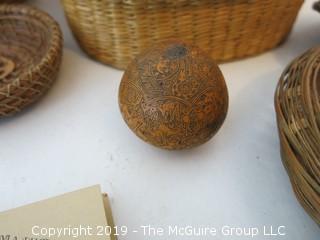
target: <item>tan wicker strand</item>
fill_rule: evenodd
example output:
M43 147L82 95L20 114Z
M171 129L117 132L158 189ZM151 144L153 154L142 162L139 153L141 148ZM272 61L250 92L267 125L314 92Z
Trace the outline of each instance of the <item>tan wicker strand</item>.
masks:
M301 204L316 222L320 225L320 47L310 50L293 61L287 68L282 75L278 84L275 96L275 103L281 147L281 154L283 162L286 168L296 195Z
M0 117L9 116L18 112L41 97L51 86L57 76L61 61L62 51L62 33L57 23L47 14L30 6L10 4L1 4L0 7L0 99Z
M219 62L242 58L258 54L273 48L285 40L292 27L303 0L240 0L234 1L216 0L104 0L62 0L67 18L75 37L84 51L94 58L118 68L125 69L129 61L150 46L172 38L179 39L198 45Z

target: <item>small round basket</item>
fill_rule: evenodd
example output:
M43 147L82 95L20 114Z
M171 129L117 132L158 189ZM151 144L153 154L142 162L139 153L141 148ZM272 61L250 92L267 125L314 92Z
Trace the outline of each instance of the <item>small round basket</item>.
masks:
M320 225L320 47L310 50L292 62L287 68L281 77L275 95L275 107L277 115L278 126L281 145L281 156L289 176L295 193L301 204L313 219Z
M62 49L62 35L58 24L48 15L41 11L31 7L22 5L0 4L0 99L0 117L9 116L18 112L35 101L48 90L57 76L61 61Z
M216 61L223 62L255 55L271 49L282 43L290 32L299 10L305 0L178 0L85 0L62 0L67 18L74 35L82 48L92 57L104 63L108 64L124 70L132 59L147 48L172 38L183 40L198 46L210 54Z

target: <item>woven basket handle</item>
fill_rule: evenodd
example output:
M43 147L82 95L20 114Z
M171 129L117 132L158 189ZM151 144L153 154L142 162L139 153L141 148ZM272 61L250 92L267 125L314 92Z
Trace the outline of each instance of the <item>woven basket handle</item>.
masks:
M318 1L314 3L313 7L316 11L320 12L320 1Z
M1 57L0 55L0 80L4 79L6 77L11 73L12 73L15 67L15 66L14 62L4 57Z

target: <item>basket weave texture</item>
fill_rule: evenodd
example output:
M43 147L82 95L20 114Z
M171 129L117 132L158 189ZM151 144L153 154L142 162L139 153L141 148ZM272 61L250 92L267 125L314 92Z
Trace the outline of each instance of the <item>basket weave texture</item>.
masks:
M48 90L55 79L61 62L62 48L62 35L59 26L50 16L43 12L32 7L19 5L4 4L0 6L0 102L0 117L9 116L19 111L36 100Z
M67 18L70 26L81 47L91 56L105 63L124 69L130 60L151 45L173 38L183 40L198 46L207 52L218 62L241 58L261 53L274 47L283 42L291 29L303 0L239 0L235 1L217 0L94 0L62 0Z
M320 225L320 48L314 48L292 62L282 75L277 88L275 96L275 107L277 115L278 126L281 145L281 153L283 162L290 177L293 188L298 199L307 212L311 215L316 222Z

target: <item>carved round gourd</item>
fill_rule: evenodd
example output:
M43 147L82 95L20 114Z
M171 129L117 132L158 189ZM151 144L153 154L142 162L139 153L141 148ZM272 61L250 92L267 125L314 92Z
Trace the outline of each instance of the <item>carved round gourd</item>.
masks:
M216 133L223 123L227 114L228 104L228 93L224 78L216 63L206 54L196 46L192 46L179 41L165 42L147 50L131 62L124 74L120 85L119 94L119 101L120 109L124 119L133 132L143 140L161 148L170 149L179 149L190 148L201 144L209 140Z

